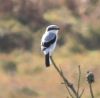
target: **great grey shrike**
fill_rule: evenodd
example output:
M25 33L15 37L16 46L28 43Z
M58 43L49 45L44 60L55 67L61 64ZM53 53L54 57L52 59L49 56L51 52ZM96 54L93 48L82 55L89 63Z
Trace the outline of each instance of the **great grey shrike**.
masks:
M42 37L41 42L41 49L43 52L45 56L45 63L46 67L49 67L50 65L50 57L52 54L52 53L54 50L55 49L58 37L58 35L59 27L56 25L49 25L46 29L46 30Z

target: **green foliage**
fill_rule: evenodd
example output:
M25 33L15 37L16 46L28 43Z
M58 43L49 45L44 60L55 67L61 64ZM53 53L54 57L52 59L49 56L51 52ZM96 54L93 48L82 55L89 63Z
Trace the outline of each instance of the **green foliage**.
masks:
M32 32L31 31L28 27L20 23L22 22L19 21L15 18L11 16L6 16L0 19L0 34L4 32L5 35L5 33L10 31L11 32L15 32L20 33L21 32L31 35Z
M17 20L13 18L9 17L5 17L1 19L0 20L0 51L3 52L10 52L15 49L18 48L28 50L32 50L33 44L33 40L32 31L27 27L23 25Z
M12 61L7 61L9 62L3 62L2 64L2 68L4 72L8 73L12 73L12 74L17 72L17 67L16 63Z
M91 49L100 49L99 43L100 41L100 29L98 27L97 29L91 26L89 26L89 30L90 34L89 41L91 43L90 46L91 44Z
M81 47L77 45L75 45L73 46L69 49L72 53L81 53L82 51Z
M43 70L41 66L38 66L34 68L33 71L35 73L39 73L43 71Z
M9 11L6 11L5 7L3 5L0 19L0 34L1 36L5 36L7 34L11 34L12 32L16 33L15 36L18 32L18 36L13 37L12 39L8 39L4 44L8 42L14 43L14 44L10 46L14 46L19 47L19 45L23 48L29 48L25 50L32 50L32 48L34 48L33 50L37 52L40 52L40 47L39 45L42 34L45 32L44 27L45 27L49 24L55 24L60 25L61 28L65 34L64 36L67 36L66 32L70 33L75 32L80 32L75 35L79 38L74 37L75 40L80 40L76 42L78 44L80 43L82 47L82 45L87 49L91 50L92 48L97 49L99 49L99 47L98 43L100 38L98 32L94 30L90 30L90 29L89 25L90 21L93 26L97 24L98 28L99 26L100 25L96 23L99 18L99 14L97 14L99 7L99 0L91 0L91 2L88 2L86 0L86 4L85 4L80 1L80 2L82 6L79 6L79 2L78 2L74 0L58 0L58 2L52 1L45 1L47 0L32 2L33 1L21 0L23 1L17 0L19 1L13 0L15 1L11 0L9 1L9 5L7 0L3 1L5 2L1 2L1 4L8 5ZM89 3L89 7L90 9L93 8L92 13L88 15L87 14L88 18L83 17L86 15L84 13L87 11L88 7L88 3ZM60 38L58 44L61 45L65 45L66 43L66 39ZM74 46L70 49L73 51L80 51L80 46ZM75 15L77 14L81 17L76 17ZM96 4L98 6L93 7L93 4L95 5ZM4 49L5 48L1 49L1 53ZM10 49L6 47L7 51L8 50ZM16 46L16 43L20 44ZM14 5L16 3L19 5ZM78 36L79 34L82 36ZM3 46L7 46L7 43L6 45ZM93 3L92 6L91 3ZM4 42L4 41L5 40L1 41ZM28 44L28 45L25 44L29 43ZM11 52L13 50L12 48ZM86 29L88 29L89 27L89 30ZM19 39L18 37L19 35ZM24 38L24 42L23 40Z
M35 96L35 97L39 96L39 93L29 87L24 87L20 89L17 91L21 94L23 94L29 96Z
M99 91L96 95L96 98L99 98L100 97L100 93Z
M49 10L45 13L44 14L44 19L52 23L56 22L64 24L69 24L67 23L75 24L76 22L75 18L74 18L69 10L65 7L61 7L61 8L58 9L57 7L57 9Z
M36 66L38 67L33 68L30 70L26 70L25 73L28 74L32 75L41 73L43 70L44 69L40 66Z

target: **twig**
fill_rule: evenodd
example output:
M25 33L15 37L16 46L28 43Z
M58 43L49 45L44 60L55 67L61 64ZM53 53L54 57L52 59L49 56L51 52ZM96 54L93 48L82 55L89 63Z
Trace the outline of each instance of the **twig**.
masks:
M65 84L65 86L71 98L74 98L72 94L67 85L65 81L63 81L65 82L61 84ZM60 69L61 74L63 75L63 71L62 71L61 67L59 67Z
M79 96L79 95L80 83L81 73L80 64L78 67L79 74L78 81L78 87L77 92L77 96ZM80 98L81 97L79 97L79 98Z
M70 96L70 97L74 98L73 95L69 89L66 83L62 83L60 84L64 84Z
M77 95L77 93L72 83L69 82L67 78L65 78L65 76L63 74L56 65L53 59L52 60L52 56L50 56L50 58L55 68L59 74L62 78L64 82L65 84L66 82L66 84L71 90L74 94L76 97ZM78 98L79 98L79 97L78 96Z
M85 89L84 88L80 94L79 98L81 98L83 94Z
M64 83L67 90L71 98L74 98L71 92L66 84L67 83Z
M93 84L89 83L90 92L91 94L91 98L94 98L92 87L92 85Z

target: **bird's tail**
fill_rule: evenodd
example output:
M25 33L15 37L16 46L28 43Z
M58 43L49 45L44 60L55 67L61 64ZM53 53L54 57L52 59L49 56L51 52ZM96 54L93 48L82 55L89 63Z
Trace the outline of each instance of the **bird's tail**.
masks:
M45 63L46 67L49 67L50 65L50 59L49 61L50 57L49 59L49 53L45 55Z

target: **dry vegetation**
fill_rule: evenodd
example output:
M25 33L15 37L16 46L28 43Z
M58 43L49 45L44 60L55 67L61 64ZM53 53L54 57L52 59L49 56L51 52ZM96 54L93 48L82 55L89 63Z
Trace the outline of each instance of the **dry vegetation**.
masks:
M63 84L59 84L63 81L56 72L53 66L49 68L45 68L43 55L40 50L40 41L41 37L45 30L45 27L49 24L55 24L60 25L61 29L60 33L57 47L53 56L57 65L60 65L65 75L72 83L76 84L77 82L78 72L77 68L80 64L82 71L81 87L86 89L84 93L83 98L90 98L88 85L86 81L86 73L89 69L94 73L95 77L95 82L93 85L93 87L95 98L100 98L100 69L99 64L100 66L100 43L99 45L100 39L100 1L98 0L58 0L57 2L53 0L0 0L0 98L65 98L69 96Z

